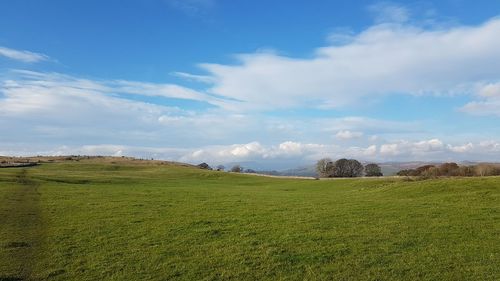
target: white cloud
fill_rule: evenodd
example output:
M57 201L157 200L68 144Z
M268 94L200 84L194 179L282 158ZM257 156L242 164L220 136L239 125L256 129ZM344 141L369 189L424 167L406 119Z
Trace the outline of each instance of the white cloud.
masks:
M500 98L500 83L490 83L481 87L478 91L478 95L482 96L486 98Z
M483 116L492 115L496 116L500 116L500 99L487 99L489 100L481 101L475 101L467 103L466 105L461 108L462 111L473 115Z
M476 96L479 100L469 102L460 109L462 111L470 114L483 116L487 115L500 116L500 82L496 83L490 83L484 84L480 86L476 89Z
M44 73L25 71L15 71L5 75L5 79L0 82L0 127L10 133L1 137L0 141L19 139L62 144L68 141L84 144L92 143L113 142L141 144L165 144L190 145L225 140L236 141L229 136L234 136L256 127L256 121L244 115L212 109L197 112L181 109L175 106L154 104L129 98L131 94L143 96L157 96L211 102L216 103L220 100L195 91L175 85L147 83L120 80L114 81L92 80L54 73Z
M210 76L198 75L182 72L174 72L171 74L177 77L192 81L206 83L212 83L214 82Z
M426 140L413 142L404 140L382 144L380 148L380 155L378 155L379 159L383 159L387 160L394 159L436 161L442 161L446 159L451 159L455 161L464 160L470 160L485 159L494 160L499 157L498 152L500 152L500 143L493 141L484 141L474 144L470 142L463 144L446 144L442 141L438 139Z
M141 102L137 102L118 97L117 94L134 94L144 96L154 96L201 101L217 104L222 104L222 100L210 96L187 88L172 84L159 84L120 80L104 81L84 79L56 73L42 73L22 70L14 72L14 78L4 80L0 87L0 91L5 96L0 100L3 110L2 115L26 113L36 113L58 111L63 111L69 115L76 114L81 111L76 109L86 105L99 107L103 106L113 108L120 107L115 103L126 104L133 107L138 106L143 110L147 107L147 111L154 111L159 112L161 107Z
M414 151L424 152L428 152L435 151L439 150L443 148L443 143L441 140L437 139L432 139L428 140L416 142L412 145L414 145Z
M285 154L292 155L300 155L302 152L304 148L304 147L301 143L289 141L287 141L280 144L279 145L279 151L281 151Z
M359 137L363 136L365 132L380 134L395 133L404 133L406 134L418 132L422 130L422 124L415 121L398 121L379 119L363 117L364 116L345 116L347 117L331 118L322 118L312 121L315 127L320 128L326 132L331 132L339 135L338 137L346 136L349 137ZM376 138L372 138L374 141Z
M493 19L479 26L457 26L431 30L404 24L381 24L373 26L355 36L347 44L327 46L316 50L314 56L307 58L294 58L268 52L237 55L238 64L233 65L219 64L200 64L201 68L208 72L206 81L213 80L213 85L208 91L213 94L237 100L233 105L236 110L274 110L282 108L305 107L335 108L366 101L370 102L388 94L441 95L468 93L472 91L476 82L497 79L500 72L500 64L490 63L494 61L500 61L500 36L500 19Z
M0 56L3 56L13 60L16 60L24 62L31 63L49 60L49 57L43 54L28 51L24 50L17 50L4 47L0 46Z
M474 149L474 145L473 144L469 142L469 143L462 145L455 146L448 144L447 147L450 151L458 153L463 153L472 151Z
M400 161L404 160L439 161L450 159L463 160L465 156L475 157L486 153L490 153L496 149L493 144L488 144L488 148L484 150L478 150L474 151L469 147L473 144L458 145L444 144L440 139L431 139L413 142L404 140L392 143L385 143L379 146L375 145L370 145L366 147L352 146L343 146L336 144L305 143L290 141L283 142L277 145L263 145L258 142L253 142L245 144L238 144L226 146L213 146L205 147L183 156L180 160L194 163L205 161L216 163L241 162L251 161L258 162L275 162L281 160L287 160L292 168L294 165L298 166L304 163L313 163L317 160L324 157L330 157L334 159L345 158L353 158L365 161Z
M445 147L442 141L438 139L432 139L428 140L424 140L415 142L411 142L404 140L392 143L389 143L381 145L380 152L382 156L401 156L399 155L416 157L417 156L430 155L436 152L443 152Z
M174 84L141 82L137 81L119 80L95 80L85 79L73 76L57 73L46 73L23 70L15 70L11 72L15 75L13 79L4 81L4 86L9 86L16 83L27 85L31 85L45 87L60 87L60 86L73 88L81 90L94 91L110 94L132 94L144 96L151 96L182 99L206 102L213 105L224 107L226 102L230 104L230 101L212 96L202 92Z
M352 131L346 130L342 130L336 133L338 134L335 135L337 139L344 140L348 140L356 138L359 138L363 136L363 133L361 132Z
M380 153L383 155L391 156L395 156L401 154L401 152L398 144L382 144L380 148Z
M256 154L261 156L266 157L265 151L259 142L253 142L251 143L240 145L235 145L232 147L227 151L222 151L221 150L220 155L226 156L225 155L237 157L237 158L244 157L248 157Z
M51 116L60 122L73 122L86 119L97 120L104 122L113 115L125 118L130 117L135 112L146 112L150 115L157 115L168 108L122 99L109 95L112 90L107 86L94 81L73 78L56 74L28 73L36 76L25 79L13 80L5 80L0 87L0 91L4 96L0 99L1 117L15 117L22 118L39 116L41 119Z
M364 155L369 156L375 156L377 152L377 146L375 145L370 145L370 146L366 148L363 152Z
M125 93L142 95L147 96L158 96L170 98L175 98L202 101L213 104L222 105L223 101L200 92L184 87L173 84L159 84L133 81L115 80L117 81L108 81L104 83L109 87L111 87L110 90L118 93Z
M500 142L495 141L491 140L487 140L489 141L481 141L479 144L479 146L482 150L492 152L500 152Z
M475 93L474 99L460 110L473 114L500 116L500 85L497 81L500 65L491 62L500 61L500 19L494 19L475 27L459 26L428 30L398 22L406 22L407 11L386 6L384 23L373 26L358 34L344 33L345 37L334 38L336 44L319 49L309 58L292 58L268 51L239 55L237 65L201 64L208 74L200 76L176 71L176 76L204 84L207 90L196 90L178 85L119 80L91 80L62 74L19 71L6 75L0 85L0 127L10 133L0 136L0 144L13 143L22 138L24 147L13 145L2 147L4 154L86 154L127 155L185 161L195 163L204 161L217 163L247 161L268 162L287 161L291 167L297 163L312 162L326 156L337 158L345 157L376 161L466 159L491 159L499 156L500 144L495 140L471 143L467 140L450 143L430 135L428 127L418 121L395 121L356 116L333 118L308 117L306 113L293 117L270 116L260 112L292 108L335 108L366 102L371 103L388 94L438 95L442 94ZM146 97L163 97L167 104L173 98L212 104L202 111L191 111L172 106L148 103ZM0 47L0 55L28 62L47 60L46 56L24 51L6 52ZM334 135L339 140L353 140L335 143Z
M185 159L201 159L215 150L204 147L209 144L217 144L224 145L243 142L243 145L233 145L214 154L213 158L244 158L271 159L308 156L312 158L319 157L326 151L336 154L344 153L333 144L325 145L313 144L316 139L332 140L332 133L343 131L343 137L361 137L361 130L374 131L384 136L388 133L408 133L408 128L414 129L419 127L411 122L397 122L367 118L359 116L336 118L284 118L245 113L237 113L219 108L211 108L201 111L190 111L171 106L153 104L128 98L131 94L145 96L159 96L212 101L212 97L174 85L115 80L111 81L83 79L77 77L53 73L44 73L24 71L16 71L0 84L0 127L10 133L0 137L0 142L15 142L21 138L28 148L34 143L66 146L112 143L132 147L139 147L202 148L193 150L193 154ZM268 143L281 143L271 150L259 143L244 143L250 139L264 140ZM106 155L126 155L131 150L120 147ZM360 155L372 155L373 147L363 153L362 148L354 151ZM362 147L367 145L361 140L356 145ZM76 152L89 151L86 145L83 149ZM296 139L283 143L282 139ZM32 150L36 153L41 150Z
M193 162L202 161L202 159L209 159L210 161L219 163L226 162L259 161L272 161L276 159L288 159L297 157L300 158L308 157L307 155L316 153L325 150L328 146L316 144L306 144L298 142L288 141L283 142L277 145L266 146L256 141L244 144L236 144L224 146L210 146L199 149L182 157L181 160L184 161Z
M212 165L234 163L242 163L258 169L265 167L272 168L292 168L312 164L319 159L329 157L333 159L350 158L371 162L400 161L454 161L458 162L466 160L477 161L496 161L500 155L500 142L492 140L458 145L448 143L446 144L436 139L411 142L403 140L396 142L382 144L379 148L376 144L367 147L343 146L332 144L305 143L290 141L283 142L275 145L264 145L256 141L244 144L192 147L194 148L156 147L107 144L78 146L70 145L65 145L53 147L36 144L29 147L21 143L9 144L0 143L0 155L91 155L130 156L149 159L150 158L165 160L185 162L195 164L206 162Z

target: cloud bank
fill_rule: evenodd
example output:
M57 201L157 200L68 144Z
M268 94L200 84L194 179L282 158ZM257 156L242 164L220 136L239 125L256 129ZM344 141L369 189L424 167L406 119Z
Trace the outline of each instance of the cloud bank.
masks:
M120 156L125 155L149 159L150 158L184 162L195 164L207 162L211 165L234 163L241 163L248 164L252 168L270 167L279 168L292 168L302 165L314 164L318 159L329 157L333 159L346 158L354 158L368 162L405 161L496 161L500 155L500 142L494 141L481 141L476 143L454 144L446 143L438 139L432 139L413 142L404 140L379 144L374 144L363 147L351 146L346 147L336 144L303 143L291 141L287 141L274 145L264 145L257 141L241 144L204 146L196 148L152 147L106 144L102 145L67 146L49 147L37 147L36 155L101 155ZM22 153L16 145L2 147L0 155L33 155L32 151Z

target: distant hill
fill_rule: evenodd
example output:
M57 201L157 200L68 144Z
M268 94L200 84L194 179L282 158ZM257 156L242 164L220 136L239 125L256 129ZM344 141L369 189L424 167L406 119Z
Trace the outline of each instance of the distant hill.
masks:
M163 165L175 165L196 167L190 164L177 162L146 159L142 159L131 157L122 156L118 157L108 156L95 156L73 155L67 155L65 156L38 156L24 157L0 156L0 167L7 167L27 165L31 163L47 163L72 161L77 162L82 160L103 163L113 163L111 164L125 163ZM316 177L317 175L314 164L302 166L290 169L280 169L280 167L290 167L290 161L272 162L274 161L264 162L258 162L246 161L248 162L230 163L224 164L228 170L234 165L239 164L245 169L249 168L260 174L284 176ZM414 169L421 166L428 165L439 165L445 162L419 161L409 161L407 162L388 162L378 163L382 170L383 176L390 176L394 175L399 171L405 169ZM491 164L499 164L499 163L471 161L456 162L460 165L476 165L480 163ZM365 165L372 162L361 162Z
M45 163L76 162L82 161L99 163L122 164L128 163L133 164L156 165L171 165L195 167L195 166L190 164L178 162L157 160L149 159L143 159L131 157L121 156L97 156L75 155L67 155L65 156L30 156L26 157L4 156L0 156L0 165L7 166L19 165L23 164L26 166L31 163L36 163L40 164Z
M311 177L316 177L317 175L314 166L306 166L297 168L278 171L274 170L258 170L257 173L261 174L279 176L290 176Z

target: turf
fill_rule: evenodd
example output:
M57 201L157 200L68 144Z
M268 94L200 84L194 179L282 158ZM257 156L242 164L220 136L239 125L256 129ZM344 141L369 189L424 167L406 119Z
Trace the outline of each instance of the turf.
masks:
M0 281L13 280L500 280L500 177L443 179L407 182L401 179L306 180L269 178L202 170L188 167L127 162L105 163L90 161L46 163L36 167L0 169Z

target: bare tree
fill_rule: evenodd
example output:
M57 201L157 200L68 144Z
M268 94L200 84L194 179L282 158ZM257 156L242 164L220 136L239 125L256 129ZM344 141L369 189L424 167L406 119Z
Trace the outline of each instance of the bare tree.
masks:
M479 176L491 176L500 175L500 167L496 165L484 163L481 163L475 166L476 175Z
M316 170L319 177L331 177L334 175L334 171L335 167L333 161L329 158L323 158L318 161L316 165Z
M471 177L475 175L475 167L473 166L460 166L457 175L460 176L467 177Z

